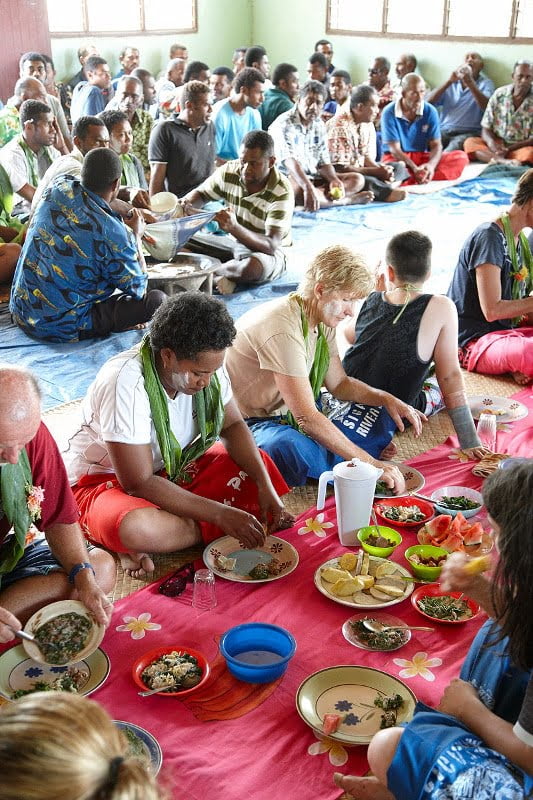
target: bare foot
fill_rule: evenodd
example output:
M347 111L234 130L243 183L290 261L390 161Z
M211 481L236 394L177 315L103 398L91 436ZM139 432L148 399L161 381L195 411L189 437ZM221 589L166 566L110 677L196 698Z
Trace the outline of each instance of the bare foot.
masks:
M229 279L224 276L220 276L214 278L214 285L219 294L223 295L227 295L232 294L235 290L237 283Z
M121 565L126 575L138 579L150 575L155 569L154 563L150 555L143 553L134 552L130 553L118 553Z
M402 201L406 198L407 194L406 190L393 189L388 196L385 201L389 203L392 202L397 202Z
M347 202L346 205L361 204L366 204L371 203L374 199L374 193L371 191L362 191L357 193L350 195L346 198Z
M390 460L396 455L397 451L396 445L391 441L382 451L380 457L381 460Z
M533 378L521 372L514 372L510 374L514 380L517 384L525 386L529 384L533 379Z
M359 777L340 773L334 773L334 781L335 785L342 789L357 800L394 800L393 796L386 787L381 784L376 777L372 776Z

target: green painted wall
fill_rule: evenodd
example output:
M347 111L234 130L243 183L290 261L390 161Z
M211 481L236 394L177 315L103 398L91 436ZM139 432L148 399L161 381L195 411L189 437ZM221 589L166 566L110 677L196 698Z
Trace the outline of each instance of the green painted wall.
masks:
M253 0L198 0L198 32L194 34L177 34L150 36L101 37L98 41L91 39L99 48L102 55L107 59L114 75L118 68L118 54L124 45L131 45L139 48L141 55L141 65L157 75L167 63L170 45L175 42L183 43L188 47L191 59L206 61L211 66L226 64L230 65L234 47L250 45L252 38L252 10ZM76 53L79 46L90 39L84 38L52 38L52 50L57 73L59 79L69 77L79 70L79 64Z
M272 64L289 61L299 67L301 80L306 77L305 70L308 56L312 53L315 41L321 38L327 38L332 41L334 48L334 64L349 71L355 84L366 80L368 67L376 56L386 56L393 65L397 57L404 52L414 52L419 62L419 70L434 88L446 79L454 68L461 64L467 50L479 50L485 61L485 72L499 85L510 83L510 75L514 61L525 58L533 61L533 47L529 45L477 44L471 41L450 42L430 41L389 38L384 36L376 37L334 36L326 34L326 0L254 0L253 37L266 47ZM282 25L274 24L273 20L280 20Z
M229 64L234 46L261 43L267 48L272 66L284 60L296 63L304 80L307 60L317 39L327 37L333 41L335 52L334 64L349 70L355 83L366 80L368 66L377 55L385 55L393 63L402 52L413 51L419 59L420 71L433 87L446 79L451 71L462 62L465 52L471 49L480 50L485 59L485 70L498 86L510 82L510 72L515 61L524 58L533 59L533 47L529 45L477 44L471 41L447 42L372 37L328 36L326 32L326 0L198 0L198 34L137 37L102 37L97 44L115 72L118 65L117 54L124 44L131 44L141 49L142 65L157 74L166 63L170 44L177 40L187 45L192 58L207 61L210 65ZM59 78L69 76L78 70L76 50L84 40L77 39L52 39L52 48Z

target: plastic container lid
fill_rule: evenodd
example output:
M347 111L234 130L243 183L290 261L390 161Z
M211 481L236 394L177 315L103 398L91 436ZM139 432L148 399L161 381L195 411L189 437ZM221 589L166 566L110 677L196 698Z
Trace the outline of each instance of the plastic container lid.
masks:
M355 458L350 461L342 462L336 465L333 469L335 476L352 480L359 481L372 479L376 480L382 475L382 470L377 468L370 464Z

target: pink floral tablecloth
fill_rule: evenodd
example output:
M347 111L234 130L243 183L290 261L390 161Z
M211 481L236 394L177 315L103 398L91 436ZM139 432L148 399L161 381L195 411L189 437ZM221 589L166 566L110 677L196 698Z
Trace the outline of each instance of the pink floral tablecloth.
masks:
M350 645L341 634L342 623L355 612L319 594L312 579L316 569L325 561L346 551L337 538L334 502L330 497L321 523L313 507L299 517L294 527L280 534L298 550L300 560L295 572L282 579L254 586L216 578L217 608L198 616L190 605L190 584L181 599L164 597L153 584L116 603L113 620L101 646L112 660L109 679L93 696L117 719L133 722L149 730L160 742L165 757L160 777L172 787L172 796L181 800L204 800L221 797L239 800L290 800L313 797L329 800L340 797L331 778L335 770L363 774L367 768L365 747L344 747L316 734L298 717L294 699L300 683L316 670L333 665L354 664L379 668L405 681L420 700L436 706L446 684L457 675L472 638L485 618L483 614L462 626L435 625L435 633L414 632L409 643L399 651L384 653L365 652ZM296 638L297 650L284 677L277 683L254 687L232 679L218 653L218 637L231 626L254 620L285 626ZM132 664L141 654L160 645L190 645L206 653L212 664L213 679L206 689L188 702L161 696L140 699L131 676ZM409 462L426 476L425 494L447 483L481 487L481 481L470 473L474 462L464 461L453 439ZM498 431L498 449L518 455L532 455L532 425L530 417ZM408 599L386 610L411 624L425 624ZM414 533L403 534L403 545L394 552L394 560L404 564L403 549L417 541ZM531 390L523 390L516 397L531 406Z

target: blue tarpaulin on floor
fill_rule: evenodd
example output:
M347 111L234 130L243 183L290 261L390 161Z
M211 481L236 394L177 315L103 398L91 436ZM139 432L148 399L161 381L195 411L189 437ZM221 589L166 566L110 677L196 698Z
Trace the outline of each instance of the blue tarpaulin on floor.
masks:
M242 290L225 298L232 315L237 318L254 305L294 290L308 263L317 252L328 244L345 244L364 253L372 264L378 262L390 237L403 230L416 229L426 233L433 240L433 271L428 287L434 292L446 292L461 245L471 231L480 223L496 217L509 202L516 184L516 178L484 173L482 177L453 186L431 194L410 194L402 203L393 204L376 203L366 206L336 207L314 213L296 212L293 223L293 245L290 249L288 271L282 278L271 284ZM48 344L32 339L11 323L9 312L5 305L0 313L0 361L27 366L39 377L43 388L43 407L47 409L83 396L89 384L102 364L113 355L138 343L143 334L137 330L73 344Z

